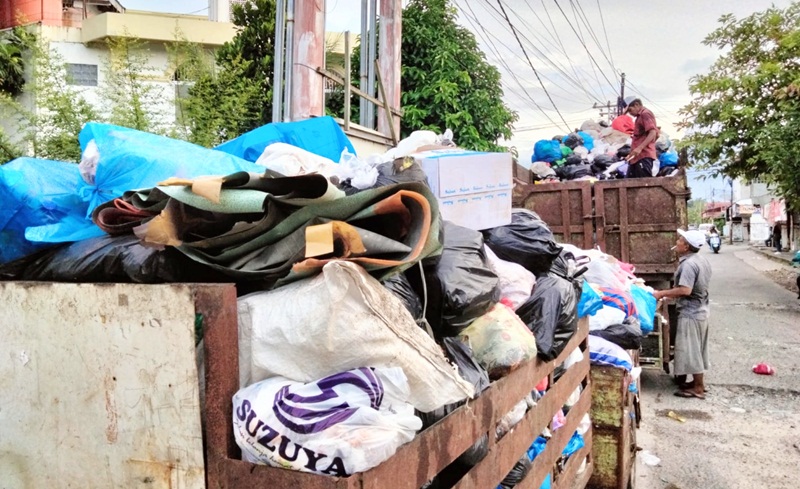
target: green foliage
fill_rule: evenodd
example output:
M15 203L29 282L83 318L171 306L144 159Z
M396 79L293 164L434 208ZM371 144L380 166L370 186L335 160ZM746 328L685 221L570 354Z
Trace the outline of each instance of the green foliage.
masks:
M188 41L185 36L180 30L176 29L175 34L175 42L165 45L168 57L167 77L172 80L175 90L174 104L175 112L175 125L166 133L169 137L186 140L192 140L193 111L197 106L197 101L191 97L191 91L199 81L208 79L213 76L215 68L213 54L198 44ZM213 106L215 102L211 100L203 100L203 103Z
M227 68L202 76L189 91L189 96L183 103L190 141L203 146L212 147L261 125L261 111L259 107L261 96L260 87L244 74L249 69L249 62L239 59L230 61Z
M102 91L107 104L108 123L150 132L162 132L165 123L173 117L159 112L159 102L163 96L162 89L153 83L154 73L148 73L150 56L145 42L124 33L123 37L109 37L106 41L109 53L104 72L105 80Z
M32 76L25 88L27 100L31 101L37 109L33 110L26 109L24 105L10 96L0 97L0 108L6 127L10 128L13 138L4 134L0 135L0 155L4 162L25 154L37 157L76 162L80 160L80 150L78 140L78 133L86 122L97 118L96 112L84 99L79 90L69 84L64 61L57 52L52 52L43 40L31 45L29 51Z
M42 44L36 47L33 81L33 91L35 104L38 109L36 113L36 133L33 139L35 156L50 159L79 162L81 156L78 135L83 126L87 122L98 119L98 115L94 108L84 99L79 89L69 83L69 78L66 73L65 63L58 53L53 53Z
M487 62L471 32L457 24L457 11L448 0L411 0L403 11L402 65L402 104L404 115L401 126L402 135L406 136L414 130L427 129L439 132L452 128L459 146L479 150L498 150L497 140L511 137L513 124L518 115L503 103L499 70Z
M688 222L691 224L698 224L703 222L702 214L705 208L706 202L704 199L693 199L688 202L687 208L688 214Z
M749 179L759 178L772 184L789 205L797 209L800 204L800 119L800 39L800 4L795 3L785 9L772 8L740 19L728 14L719 19L720 26L705 38L704 43L723 51L708 73L692 77L689 87L695 99L682 109L683 126L692 132L683 142L698 167L712 169L718 174Z
M275 0L251 0L240 4L232 4L232 21L238 28L237 34L231 41L224 44L217 52L217 64L224 70L231 70L240 74L250 83L257 86L259 97L253 101L244 96L244 101L252 104L246 111L258 110L260 117L245 128L245 132L272 121L272 90L273 75L276 4Z
M4 92L13 96L18 95L22 92L25 82L24 77L26 64L24 54L34 46L37 38L22 27L16 27L0 33L0 92Z

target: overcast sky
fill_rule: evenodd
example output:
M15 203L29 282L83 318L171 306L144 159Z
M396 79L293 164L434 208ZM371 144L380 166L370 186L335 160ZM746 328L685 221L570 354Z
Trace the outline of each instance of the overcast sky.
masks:
M687 85L691 76L705 72L720 53L702 44L703 38L717 26L721 14L732 13L740 18L773 5L783 8L791 4L789 0L521 0L503 0L504 8L553 103L548 98L501 13L496 0L457 0L460 22L474 32L489 61L501 70L506 103L520 114L514 136L508 143L518 147L521 161L529 160L533 145L537 140L566 132L567 127L578 127L585 119L599 119L599 111L592 108L593 104L614 103L619 89L620 74L625 73L627 78L626 95L638 95L655 114L659 124L673 139L682 135L675 126L680 119L677 111L691 100ZM326 0L326 27L328 31L360 30L360 0ZM208 0L121 0L127 8L170 12L203 14L208 12ZM724 184L718 180L714 182L700 182L693 185L695 197L717 198L724 192Z

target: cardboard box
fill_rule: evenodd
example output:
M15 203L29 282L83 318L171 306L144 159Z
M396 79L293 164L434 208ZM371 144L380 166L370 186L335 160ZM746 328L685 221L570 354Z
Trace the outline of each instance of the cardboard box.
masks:
M428 176L429 183L440 204L440 211L444 219L472 229L481 230L511 223L511 203L513 180L512 176L513 170L512 159L510 153L488 153L467 151L460 149L448 149L423 152L412 155Z

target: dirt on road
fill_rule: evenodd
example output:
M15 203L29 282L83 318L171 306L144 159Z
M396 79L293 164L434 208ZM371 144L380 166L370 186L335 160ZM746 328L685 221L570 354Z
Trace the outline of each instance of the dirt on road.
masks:
M643 419L637 441L640 448L634 485L638 489L741 489L758 488L792 489L800 487L800 360L800 308L794 282L797 273L744 247L728 246L719 255L703 252L712 265L710 338L711 368L705 376L709 391L705 400L677 398L673 394L676 389L671 377L662 371L645 370L642 379ZM753 364L765 362L777 370L775 376L762 376L752 372ZM780 286L771 277L783 279Z

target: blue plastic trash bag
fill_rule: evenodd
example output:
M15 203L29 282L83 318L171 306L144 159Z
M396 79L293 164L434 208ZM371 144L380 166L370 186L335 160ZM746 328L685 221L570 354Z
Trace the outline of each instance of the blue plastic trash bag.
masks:
M603 307L602 297L585 281L583 283L581 296L578 305L578 317L592 316Z
M81 178L78 190L80 196L89 203L86 215L90 220L91 212L100 204L121 196L127 190L153 187L169 177L190 178L211 175L227 175L240 171L263 173L264 168L231 155L175 139L112 125L96 123L87 123L78 135L83 152L93 139L99 153L99 158L93 178L93 184Z
M649 334L654 328L654 319L657 307L657 301L654 296L645 289L636 285L631 285L631 295L634 301L638 318L639 320L643 335Z
M532 162L540 161L551 162L558 160L562 158L561 146L559 142L554 140L541 140L534 144L534 152L532 156Z
M282 123L271 123L253 130L218 146L214 149L245 159L254 163L268 145L278 142L290 144L331 160L338 163L343 150L347 149L352 155L357 153L346 135L332 117L327 116L313 118L301 121Z
M63 219L82 219L86 212L86 204L74 193L80 179L78 165L64 162L30 158L18 158L0 167L0 263L4 263L24 256L46 246L26 238L26 228L51 225ZM91 233L80 237L91 237Z
M584 437L577 431L573 433L573 434L570 440L567 444L562 452L562 456L568 457L575 453L579 450L585 446Z
M594 147L594 141L593 137L589 134L583 131L579 131L577 134L582 137L583 141L583 145L588 151L592 151Z
M668 151L661 154L658 158L661 166L678 166L678 153Z

